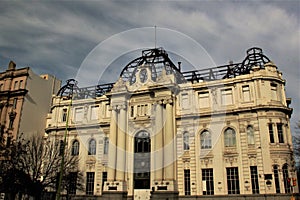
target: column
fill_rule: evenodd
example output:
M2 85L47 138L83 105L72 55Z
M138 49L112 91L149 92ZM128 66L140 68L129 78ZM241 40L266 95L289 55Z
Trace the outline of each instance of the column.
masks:
M163 111L163 106L161 101L160 101L156 103L155 122L155 133L153 145L154 145L154 154L152 153L154 156L153 161L154 159L154 181L163 180L163 149L164 151L163 146L164 139L163 132L163 115L162 117Z
M116 106L114 106L111 111L112 111L110 127L109 140L108 165L108 181L112 181L116 180L116 168L117 152L117 148L116 150L117 144L117 110Z
M123 181L125 181L126 160L126 124L127 120L126 113L126 105L122 105L121 107L120 105L120 113L118 123L118 129L117 135L118 133L117 148L117 165L116 180Z
M165 130L164 134L165 138L164 143L164 175L165 180L174 180L174 142L175 144L174 137L174 132L173 115L173 111L172 100L168 100L166 103L166 113Z

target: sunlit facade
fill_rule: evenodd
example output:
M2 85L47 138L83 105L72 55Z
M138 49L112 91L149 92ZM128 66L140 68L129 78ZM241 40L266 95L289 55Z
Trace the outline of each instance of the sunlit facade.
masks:
M250 199L266 196L284 198L291 193L297 191L294 184L296 176L290 127L290 118L292 110L289 106L291 100L285 96L285 81L275 65L262 52L258 47L247 50L246 58L240 63L226 65L204 70L181 72L181 66L175 66L163 49L152 49L143 51L141 57L134 60L124 67L117 82L85 88L77 88L75 80L70 80L53 99L53 107L48 115L46 133L52 140L63 141L64 135L67 134L67 144L72 155L80 158L79 169L84 173L85 191L74 191L78 197L91 196L101 199L159 199L173 199L202 197L207 199L224 198L237 198L241 195Z

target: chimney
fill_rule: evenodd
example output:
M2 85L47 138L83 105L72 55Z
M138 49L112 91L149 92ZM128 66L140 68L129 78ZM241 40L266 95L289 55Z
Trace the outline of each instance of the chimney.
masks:
M178 68L181 73L181 62L178 62Z
M15 70L16 66L16 64L12 61L10 61L8 66L8 70Z

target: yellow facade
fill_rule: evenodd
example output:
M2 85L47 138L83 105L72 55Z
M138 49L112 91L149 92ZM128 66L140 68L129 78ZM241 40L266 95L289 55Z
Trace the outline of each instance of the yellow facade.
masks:
M71 93L63 89L53 100L53 107L48 115L46 132L51 139L62 140L65 133L66 120L69 122L67 142L70 148L74 150L74 141L78 141L80 146L74 156L80 157L79 169L85 173L86 192L77 192L78 195L93 195L103 199L114 198L163 198L175 199L185 196L204 196L212 199L224 195L260 195L298 192L289 180L296 179L290 127L290 116L293 110L289 107L290 99L286 98L284 89L285 81L275 65L255 47L252 51L258 50L259 57L253 58L250 49L245 60L240 64L231 64L227 66L208 70L206 74L198 71L190 72L181 72L179 67L174 66L168 58L166 52L160 49L149 50L147 56L154 60L160 56L165 61L163 66L146 61L138 65L129 64L124 68L118 81L110 87L105 87L105 92L93 97L88 95L82 96L82 91L93 91L88 88L78 88ZM71 113L68 120L65 114L69 108ZM217 78L218 73L224 73L223 78Z

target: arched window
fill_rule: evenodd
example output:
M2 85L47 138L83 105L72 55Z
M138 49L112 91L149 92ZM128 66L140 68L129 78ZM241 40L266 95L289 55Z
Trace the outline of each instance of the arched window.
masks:
M183 135L183 142L184 150L189 150L190 149L189 140L189 133L188 132L184 132Z
M254 131L252 126L250 124L247 128L247 140L249 145L251 145L255 144Z
M149 133L145 131L140 131L142 132L137 133L135 137L135 153L143 153L150 152L150 137Z
M201 149L210 149L212 147L211 142L211 134L208 130L204 130L200 135Z
M108 154L109 144L109 139L110 138L106 137L104 139L104 154Z
M284 164L282 168L283 178L285 190L285 193L289 193L291 192L291 188L289 175L288 170L288 165L286 164Z
M62 140L60 140L59 145L59 154L61 157L64 153L64 147L65 149L64 145L64 141Z
M79 141L78 140L74 140L72 144L71 155L75 156L78 155L79 155Z
M236 145L236 134L234 130L234 129L231 128L227 128L224 132L224 143L225 147L235 147Z
M88 155L96 155L96 141L93 139L92 138L89 142L88 151Z

